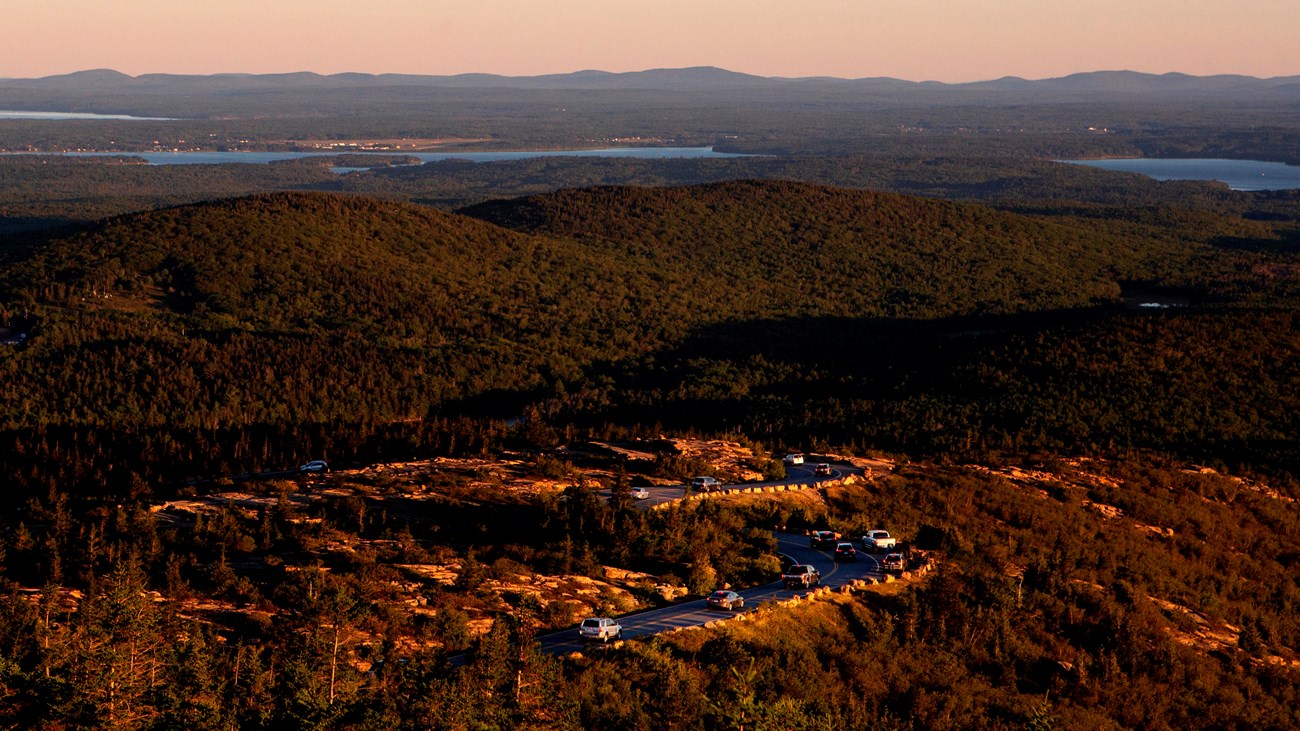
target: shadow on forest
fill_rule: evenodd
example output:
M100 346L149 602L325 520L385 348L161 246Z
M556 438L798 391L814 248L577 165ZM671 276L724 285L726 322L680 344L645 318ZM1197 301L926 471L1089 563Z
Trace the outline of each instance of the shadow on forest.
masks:
M1278 237L1265 239L1223 236L1217 237L1210 242L1214 246L1225 249L1273 254L1292 254L1300 252L1300 230L1287 230L1278 232Z
M584 382L547 390L496 390L443 404L439 414L510 419L520 418L527 410L549 404L571 416L581 412L580 421L643 423L660 420L680 426L710 429L729 422L725 409L740 407L746 398L769 396L796 402L811 399L893 396L924 390L949 381L947 374L1017 335L1093 323L1109 317L1153 315L1157 312L1118 305L1016 314L955 317L934 320L834 317L804 317L721 322L699 327L677 344L637 358L593 364L586 371ZM718 390L734 377L735 393L730 397L702 400L688 394L704 392L699 383L706 378ZM851 384L854 394L843 392Z

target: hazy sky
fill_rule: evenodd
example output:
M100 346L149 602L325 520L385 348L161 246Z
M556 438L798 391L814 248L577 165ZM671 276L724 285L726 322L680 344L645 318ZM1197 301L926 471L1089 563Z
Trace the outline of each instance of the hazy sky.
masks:
M705 65L770 76L889 76L912 80L970 81L1012 75L1039 79L1082 71L1127 69L1150 72L1225 73L1271 76L1300 74L1300 0L642 0L28 0L0 0L0 77L34 77L93 68L112 68L129 74L307 71L442 74L478 71L523 76L594 68L613 71Z

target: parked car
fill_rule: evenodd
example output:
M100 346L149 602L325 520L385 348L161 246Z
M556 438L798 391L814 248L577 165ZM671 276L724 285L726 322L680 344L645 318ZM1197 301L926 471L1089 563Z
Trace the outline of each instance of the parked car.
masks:
M822 531L813 531L810 536L810 548L821 550L834 548L839 539L839 535L832 531L824 530Z
M650 494L647 488L639 487L631 489L631 497L636 500L639 500L648 498Z
M706 598L706 605L710 608L724 609L731 611L744 607L744 598L734 591L722 590L717 590Z
M830 476L832 472L831 466L827 463L818 463L814 468L814 474L818 476Z
M903 571L905 567L905 561L902 553L891 553L885 555L882 561L882 568L886 571Z
M856 561L856 551L852 544L847 542L843 542L836 545L835 550L834 557L836 561Z
M622 627L615 620L603 617L589 618L583 620L579 628L580 637L585 640L606 642L621 639Z
M329 468L327 462L323 460L314 460L300 466L298 471L305 472L328 472Z
M783 462L787 465L802 465L805 461L805 455L802 453L790 453L784 457Z
M820 585L820 571L811 565L793 565L783 573L781 579L785 589L805 589Z
M861 542L864 550L874 551L881 550L887 551L896 547L897 541L887 531L879 529L874 529L869 531L862 537Z
M718 489L721 485L717 479L710 476L698 476L693 478L690 484L692 489L703 492L707 492L713 490Z

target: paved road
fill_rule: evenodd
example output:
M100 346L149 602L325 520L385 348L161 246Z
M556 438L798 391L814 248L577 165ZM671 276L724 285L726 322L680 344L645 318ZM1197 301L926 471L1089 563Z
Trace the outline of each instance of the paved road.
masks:
M856 579L883 576L877 556L859 550L856 562L835 563L830 552L811 549L807 536L790 534L777 534L779 550L790 561L814 565L822 574L822 586L837 587ZM707 609L703 599L681 604L622 616L617 619L622 626L624 639L643 637L673 629L701 625L709 621L726 616L727 611ZM581 640L575 627L537 637L544 651L561 654L584 650L592 644ZM788 599L808 592L787 590L778 582L737 592L745 597L745 611L751 610L759 604L776 599Z
M718 491L722 491L739 488L757 488L775 486L804 485L813 485L823 482L841 479L851 475L863 475L865 470L842 464L831 464L831 475L815 476L811 462L801 466L787 466L787 477L782 480L763 482L744 483L721 486ZM636 506L643 509L680 499L689 494L694 494L698 491L688 491L688 484L645 487L649 494L647 498L635 502ZM610 494L608 489L597 492L601 496L608 499Z

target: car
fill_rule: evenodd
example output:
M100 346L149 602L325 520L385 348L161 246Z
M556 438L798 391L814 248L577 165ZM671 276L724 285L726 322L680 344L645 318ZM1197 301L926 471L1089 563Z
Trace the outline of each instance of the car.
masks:
M847 542L842 542L836 545L835 550L834 557L836 561L856 561L856 551L852 544Z
M818 463L814 468L814 474L818 476L830 476L832 473L831 466L827 463Z
M789 453L783 458L783 462L787 465L802 465L805 461L805 455L801 453Z
M690 484L691 488L699 491L706 492L720 488L721 484L716 478L709 476L698 476L693 478Z
M631 489L630 495L633 499L640 500L648 498L650 494L647 488L641 487Z
M891 553L885 555L882 561L882 568L886 571L903 571L905 567L905 561L902 553Z
M839 539L839 535L833 531L825 530L820 531L813 531L810 536L810 547L818 550L834 548Z
M299 472L328 472L329 470L328 463L323 460L314 460L304 464L299 467Z
M710 594L706 599L706 604L708 608L713 608L724 609L731 611L744 607L744 598L734 591L722 590L718 590Z
M616 641L621 639L622 627L615 620L605 617L593 617L584 619L579 627L579 633L581 638L587 641L599 641L604 643L612 640Z

